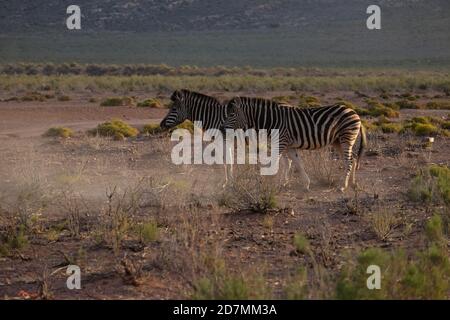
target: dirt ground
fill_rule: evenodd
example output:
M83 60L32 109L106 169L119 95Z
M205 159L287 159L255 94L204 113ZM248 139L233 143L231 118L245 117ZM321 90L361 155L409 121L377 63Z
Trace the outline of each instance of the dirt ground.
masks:
M293 244L294 235L300 232L308 237L316 258L332 276L361 249L372 247L420 249L424 223L433 213L432 209L411 203L405 195L413 176L420 167L428 163L449 164L450 138L437 137L431 150L422 149L422 138L392 134L369 134L369 146L358 173L358 192L351 189L342 194L336 191L342 168L340 162L329 157L328 150L303 152L307 171L311 178L311 190L307 193L298 174L291 171L289 185L278 188L276 209L267 213L233 212L219 203L223 191L223 166L192 165L174 166L170 160L171 143L168 136L144 137L120 141L88 136L84 132L105 120L120 118L137 127L150 123L157 123L167 113L166 109L120 107L102 107L86 102L86 97L79 96L68 102L0 102L0 191L1 209L10 212L26 199L27 207L19 209L32 213L34 222L27 247L8 256L0 256L0 298L34 298L43 296L58 299L169 299L189 297L193 287L192 281L206 256L218 256L235 272L264 274L274 297L281 298L292 273L301 266L312 269L313 263L310 256L298 253ZM119 195L145 180L146 203L132 213L137 222L152 218L158 222L159 235L157 240L145 244L130 236L123 237L118 248L100 239L98 233L105 220L101 220L109 205L108 196L115 187ZM370 215L385 210L399 218L390 235L381 240L370 227ZM67 290L65 268L69 264L80 265L82 272L82 290ZM74 137L64 140L41 137L43 133L51 126L66 126L78 132ZM67 204L81 200L79 231L74 237L65 223L76 206ZM401 120L419 115L447 116L449 111L429 110L401 110ZM322 94L321 100L332 101L338 96L359 103L351 93ZM337 169L329 174L328 167ZM287 94L282 91L271 96Z

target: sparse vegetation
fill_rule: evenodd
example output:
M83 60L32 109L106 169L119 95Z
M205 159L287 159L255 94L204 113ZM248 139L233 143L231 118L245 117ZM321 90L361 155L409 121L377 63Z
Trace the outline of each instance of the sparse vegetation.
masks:
M450 169L446 166L432 165L421 170L415 177L408 192L409 198L414 201L418 201L427 203L434 202L450 204Z
M101 136L111 137L115 137L120 134L124 137L136 137L139 132L136 128L132 127L123 121L119 119L113 119L113 120L100 124L94 129L90 130L90 134L97 134Z
M72 129L64 127L51 127L53 128L49 128L44 134L45 137L49 137L66 138L72 137L74 133Z
M271 293L265 284L265 279L256 273L248 274L233 272L227 268L223 262L217 265L210 271L211 273L197 280L194 285L194 291L192 295L192 299L211 300L237 300L260 299L267 299L271 297Z
M136 103L135 102L134 98L130 97L111 97L103 100L100 105L103 106L112 106L110 107L119 106L132 106Z
M145 134L154 135L152 134L157 134L161 132L162 132L162 130L159 124L148 124L144 126L141 132Z
M151 242L157 240L158 236L158 227L157 222L153 220L149 220L138 225L137 228L137 233L139 237L139 239L142 243L146 243Z
M447 299L450 282L450 262L448 252L442 245L442 225L439 218L435 216L427 222L426 231L428 246L424 251L418 252L410 257L402 250L397 250L393 252L387 252L377 248L367 249L358 256L356 265L345 268L341 274L337 284L336 294L338 299ZM382 278L381 288L377 290L368 290L366 285L367 277L366 269L370 265L380 266Z
M155 99L147 99L143 101L137 103L137 107L142 107L159 108L163 108L164 106L159 100Z
M265 213L277 207L276 195L277 193L277 186L268 177L262 176L251 167L244 165L247 169L241 168L242 172L238 173L234 179L227 185L219 200L219 204L238 212L241 211L250 211L262 213Z

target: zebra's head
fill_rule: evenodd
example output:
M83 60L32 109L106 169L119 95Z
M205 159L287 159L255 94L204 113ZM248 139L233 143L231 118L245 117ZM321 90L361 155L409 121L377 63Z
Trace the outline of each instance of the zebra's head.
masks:
M160 126L164 129L168 129L174 127L183 122L187 119L189 115L187 106L186 105L186 90L177 90L173 92L171 98L172 103L168 113L165 118L161 121Z
M225 131L227 129L247 129L246 121L243 111L241 107L242 102L240 97L235 97L229 101L226 107L226 117L222 125L222 131Z

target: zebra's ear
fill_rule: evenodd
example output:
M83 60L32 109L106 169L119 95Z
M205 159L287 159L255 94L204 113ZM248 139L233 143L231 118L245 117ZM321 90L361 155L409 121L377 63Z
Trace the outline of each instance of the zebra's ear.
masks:
M177 101L181 101L182 99L182 95L181 91L177 90L175 91L174 91L170 98L173 102Z

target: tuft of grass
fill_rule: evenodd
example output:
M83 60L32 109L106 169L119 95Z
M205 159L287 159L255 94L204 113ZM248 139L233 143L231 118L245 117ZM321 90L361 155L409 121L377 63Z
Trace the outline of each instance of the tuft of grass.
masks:
M299 100L298 107L303 108L316 107L320 106L320 99L316 97L312 96L308 96L302 95L299 98Z
M398 118L400 113L396 110L397 106L392 104L388 105L387 104L383 104L375 100L370 99L366 101L368 107L365 112L360 113L362 115L367 115L375 117L382 116L384 116L390 118Z
M409 259L403 251L399 250L390 253L378 248L367 249L359 255L355 266L344 268L339 277L336 288L336 299L343 299L446 299L448 293L450 281L450 266L448 254L445 249L432 244L423 252L419 252L414 256ZM368 276L366 270L371 265L375 265L380 267L381 275L381 288L377 290L368 290L366 283Z
M437 214L434 214L427 222L425 227L425 231L427 239L432 243L443 244L446 242L444 234L444 228L443 221L441 216Z
M140 242L145 244L146 243L152 242L158 240L159 230L157 223L153 220L148 221L138 225L137 228L137 232Z
M132 127L125 122L119 119L113 119L113 120L99 124L96 128L89 131L92 134L97 134L101 136L111 137L115 137L117 133L127 137L136 137L139 132L136 128Z
M288 300L301 300L307 298L309 289L308 286L308 279L307 272L306 268L300 268L296 273L290 280L288 284L285 289L285 295Z
M427 203L433 202L450 204L450 169L446 166L431 165L431 166L421 170L414 178L408 191L408 197L413 201Z
M132 106L136 103L135 102L134 98L130 97L111 97L103 100L100 105L103 106Z
M219 205L227 207L237 212L244 211L249 211L262 213L266 213L270 210L275 209L277 206L276 196L278 189L272 180L267 176L261 176L253 166L249 165L250 166L244 166L248 169L238 168L243 172L236 172L236 176L228 184L218 200Z
M436 135L438 132L438 128L435 126L431 124L417 124L412 127L412 131L418 136L425 136Z
M370 215L369 219L371 227L378 239L384 241L388 239L392 231L397 224L398 220L397 216L386 210L382 210L379 212L375 212Z
M159 108L164 108L164 106L159 100L155 99L147 99L143 101L137 103L137 107L142 107Z
M29 243L28 238L26 234L26 230L25 226L21 224L17 227L12 228L9 230L5 234L0 237L0 256L9 256L14 249L18 251L22 250L27 247Z
M238 300L261 299L269 299L271 296L269 289L266 285L263 276L255 273L251 274L231 272L223 263L221 267L217 267L208 274L195 281L192 296L193 299L200 300Z
M67 138L72 137L74 133L72 129L64 127L53 127L51 128L50 128L45 132L43 136L46 137L50 137Z
M141 131L141 133L145 134L154 135L152 134L157 134L161 132L162 132L162 130L159 124L146 124Z
M304 254L311 253L310 244L308 240L304 235L300 233L296 233L294 236L293 243L295 247L297 252Z
M400 133L403 129L403 128L402 124L398 123L382 123L380 127L383 133Z

